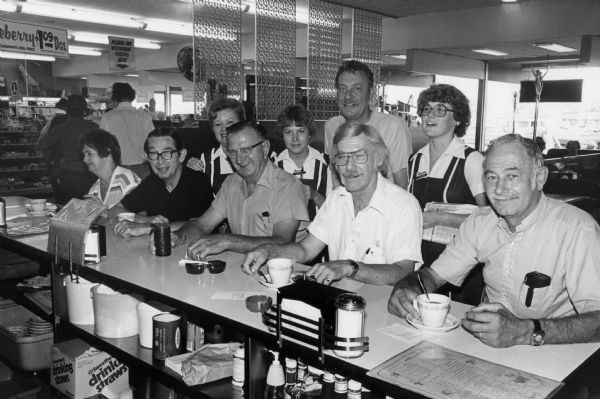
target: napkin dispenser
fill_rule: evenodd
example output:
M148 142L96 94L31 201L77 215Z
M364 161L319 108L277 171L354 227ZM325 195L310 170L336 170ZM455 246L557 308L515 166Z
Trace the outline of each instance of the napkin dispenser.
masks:
M309 280L300 280L291 285L279 288L279 292L277 296L277 303L280 305L283 298L301 301L320 310L323 318L328 325L335 326L335 318L336 314L335 299L341 294L350 292L334 287L325 285Z

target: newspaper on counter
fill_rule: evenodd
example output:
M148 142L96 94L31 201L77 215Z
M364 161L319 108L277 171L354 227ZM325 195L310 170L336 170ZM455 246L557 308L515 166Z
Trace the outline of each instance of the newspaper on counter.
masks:
M453 227L437 225L433 227L424 229L422 239L426 241L429 241L446 245L450 243L458 232L458 229ZM462 215L468 215L478 208L478 206L471 204L461 204L437 202L430 202L425 205L424 211L432 211L445 212Z

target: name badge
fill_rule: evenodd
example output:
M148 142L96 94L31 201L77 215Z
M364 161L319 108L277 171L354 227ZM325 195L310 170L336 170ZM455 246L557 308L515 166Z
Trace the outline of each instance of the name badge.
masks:
M416 175L416 179L419 179L427 177L428 175L426 171L422 171L424 172L421 172Z

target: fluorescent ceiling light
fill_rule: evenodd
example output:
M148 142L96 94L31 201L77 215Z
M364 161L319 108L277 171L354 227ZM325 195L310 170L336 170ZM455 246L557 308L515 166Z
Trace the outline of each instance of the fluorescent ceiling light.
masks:
M405 60L407 59L407 56L403 54L398 54L396 55L389 55L389 57Z
M104 34L89 32L70 32L69 36L73 41L108 45L108 36ZM134 36L134 44L135 48L160 49L161 45L146 39L136 38Z
M17 12L18 10L18 5L14 3L4 2L6 1L0 1L0 11L5 12Z
M126 74L123 76L127 77L131 77L138 78L139 76L139 74Z
M56 60L55 57L51 56L36 55L32 54L21 53L2 51L0 51L0 58L15 59L35 60L40 61L46 61L53 62Z
M69 54L85 55L92 56L101 56L102 54L100 50L100 49L84 47L76 46L72 46L70 45L68 49Z
M555 43L534 43L533 46L560 53L571 52L577 51L577 49Z
M143 21L145 26L144 29L148 31L152 31L171 34L175 34L187 36L193 36L193 23L185 23L171 20L157 19L146 19L139 21Z
M502 0L503 3L515 3L519 0Z
M503 56L508 55L508 53L497 50L484 48L480 48L478 49L472 49L473 53L474 52L495 56Z
M65 19L93 23L105 24L109 25L140 29L144 26L143 22L136 20L126 14L111 13L100 10L87 8L74 7L52 3L44 2L33 0L29 0L21 3L21 13L30 14L60 19Z

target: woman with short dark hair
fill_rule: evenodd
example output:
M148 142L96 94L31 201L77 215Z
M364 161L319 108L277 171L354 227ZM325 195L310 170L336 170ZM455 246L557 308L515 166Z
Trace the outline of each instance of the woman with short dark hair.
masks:
M435 202L486 205L486 200L483 183L483 154L467 146L462 139L470 122L471 115L468 100L464 94L454 86L443 84L435 84L419 94L418 105L418 113L422 120L421 128L428 139L428 144L409 157L409 178L408 191L415 195L423 210L428 202ZM466 216L446 212L427 211L423 213L423 229L439 226L458 227ZM427 265L436 259L444 247L430 243L423 246L423 261Z
M139 184L141 179L131 170L120 166L121 160L121 152L118 140L114 135L100 128L87 130L81 137L80 140L83 156L83 160L90 172L97 176L98 179L89 190L88 196L96 198L105 205L110 208L119 203L123 197Z

